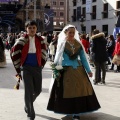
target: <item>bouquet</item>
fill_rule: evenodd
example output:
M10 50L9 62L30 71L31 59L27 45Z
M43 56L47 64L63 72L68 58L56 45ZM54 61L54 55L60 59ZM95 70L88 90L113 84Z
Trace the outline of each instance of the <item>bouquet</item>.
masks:
M53 77L56 81L57 79L57 85L59 88L60 84L59 81L61 76L60 71L64 68L62 66L54 64L55 63L51 63L51 65L50 65L53 73Z

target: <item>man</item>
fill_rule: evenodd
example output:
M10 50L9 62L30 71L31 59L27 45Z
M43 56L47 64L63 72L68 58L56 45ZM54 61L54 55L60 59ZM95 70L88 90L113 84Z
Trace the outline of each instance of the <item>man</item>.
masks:
M21 74L20 68L22 65L23 74L23 78L25 94L25 108L24 108L27 114L28 120L34 120L35 118L35 113L33 103L38 95L40 94L42 87L42 69L44 66L46 62L46 56L47 54L45 44L41 36L37 36L36 34L37 30L37 23L34 21L27 21L25 24L25 28L27 32L28 33L21 37L20 37L12 48L11 51L11 57L15 68L17 72L17 78L18 76L21 80L22 79Z

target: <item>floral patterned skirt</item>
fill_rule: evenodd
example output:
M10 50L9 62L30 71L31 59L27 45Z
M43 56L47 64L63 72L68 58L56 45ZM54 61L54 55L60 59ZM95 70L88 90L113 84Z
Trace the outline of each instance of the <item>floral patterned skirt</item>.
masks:
M90 112L97 110L101 107L100 106L94 91L89 79L87 75L87 74L82 66L78 68L79 69L75 71L75 69L71 69L71 67L69 67L64 71L61 72L61 77L59 81L59 88L58 85L57 80L55 80L51 91L50 97L48 103L47 109L51 111L53 111L57 113L66 114L77 114L81 113ZM72 82L70 84L69 81L71 81L76 82L75 83L72 88ZM67 83L70 85L67 90ZM68 75L67 71L71 72ZM75 75L73 78L73 74L75 74ZM79 81L77 80L79 77ZM81 77L79 76L84 75ZM65 93L65 88L66 90L66 92ZM72 93L70 92L75 91ZM68 79L70 80L66 80L67 79ZM76 90L76 95L75 93ZM81 68L81 72L80 70ZM64 81L68 81L66 82ZM82 73L79 73L80 72ZM75 88L76 87L78 88Z

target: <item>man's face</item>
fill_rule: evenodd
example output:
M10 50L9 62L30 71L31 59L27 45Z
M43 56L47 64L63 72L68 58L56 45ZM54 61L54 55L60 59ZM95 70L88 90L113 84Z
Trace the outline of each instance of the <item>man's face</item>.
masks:
M29 25L26 29L28 35L33 37L33 35L34 37L37 31L37 29L36 25Z

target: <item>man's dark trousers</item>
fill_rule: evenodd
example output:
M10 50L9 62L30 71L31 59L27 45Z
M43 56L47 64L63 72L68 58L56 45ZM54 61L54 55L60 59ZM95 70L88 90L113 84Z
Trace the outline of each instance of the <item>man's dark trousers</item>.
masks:
M25 102L25 108L26 110L28 115L27 115L30 119L34 119L35 117L35 113L33 103L38 95L39 95L42 90L42 71L41 67L35 67L26 65L24 66L23 67L23 78L24 84L25 96L24 95Z

